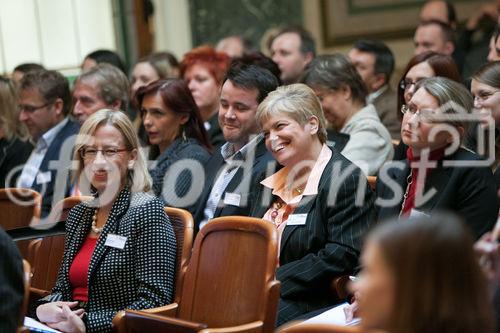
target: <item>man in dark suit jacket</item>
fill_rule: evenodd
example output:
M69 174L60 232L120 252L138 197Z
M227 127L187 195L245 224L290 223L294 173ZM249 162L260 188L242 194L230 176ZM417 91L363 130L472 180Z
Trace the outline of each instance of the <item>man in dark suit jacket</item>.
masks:
M375 107L381 121L390 133L393 139L400 140L401 123L398 117L399 111L397 108L397 97L396 92L389 86L390 78L394 69L395 60L392 52L383 42L372 40L358 40L348 54L365 84L369 93L366 103L372 103Z
M24 167L18 182L18 187L30 188L42 194L42 216L48 215L53 204L66 196L69 190L68 173L72 156L75 135L78 131L79 126L67 117L70 108L71 98L68 80L56 71L41 70L27 73L23 78L20 84L19 97L20 119L27 127L35 147Z
M248 194L253 186L258 183L256 177L266 169L268 162L272 160L271 155L266 150L262 136L258 135L259 129L255 119L255 115L259 104L269 93L278 87L278 79L266 69L253 65L248 65L236 62L229 69L222 87L219 114L219 123L225 138L226 142L221 148L216 150L206 166L206 173L204 188L201 193L200 204L194 215L196 232L212 218L229 215L249 215L249 209Z
M23 274L23 270L22 259L17 247L10 237L6 233L0 226L0 332L13 333L17 331L19 316L24 293Z

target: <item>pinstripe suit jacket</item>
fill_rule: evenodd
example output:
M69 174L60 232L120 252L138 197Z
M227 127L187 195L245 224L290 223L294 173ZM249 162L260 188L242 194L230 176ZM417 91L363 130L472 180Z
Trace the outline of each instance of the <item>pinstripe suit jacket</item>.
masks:
M352 273L356 268L361 248L361 240L374 220L373 207L375 196L366 183L366 179L358 167L335 150L321 177L317 195L304 196L298 207L294 210L293 214L307 214L306 223L302 225L286 225L282 235L279 261L280 265L277 269L276 276L281 282L281 295L278 313L278 326L305 313L337 303L330 289L331 280L341 275ZM260 186L259 191L255 196L252 216L262 218L270 205L275 199L267 188ZM365 192L359 196L362 205L356 206L358 183ZM348 177L341 179L344 172ZM266 197L272 199L266 201Z
M176 244L173 229L164 211L162 201L144 193L131 194L128 189L124 189L116 199L104 228L96 244L89 267L88 278L87 332L110 332L112 319L118 311L125 309L143 309L161 306L172 302L176 254ZM89 232L95 208L90 207L88 203L81 203L71 210L66 223L67 230L64 255L56 284L50 295L41 300L41 303L55 301L72 301L72 288L69 278L69 270L74 259ZM125 247L121 249L104 245L109 234L113 234L127 237Z

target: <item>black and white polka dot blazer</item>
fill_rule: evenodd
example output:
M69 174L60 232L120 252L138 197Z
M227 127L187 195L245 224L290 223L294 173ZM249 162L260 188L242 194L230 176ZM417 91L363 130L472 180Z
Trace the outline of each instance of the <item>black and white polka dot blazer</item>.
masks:
M171 303L173 297L176 254L176 243L173 229L164 211L162 201L144 193L132 193L124 188L116 199L104 228L98 240L89 266L88 281L87 328L87 332L110 332L112 319L118 311L125 309L143 309L156 307ZM66 224L65 252L56 284L50 295L44 298L41 302L56 301L72 301L72 289L69 279L69 269L76 255L89 232L95 209L86 202L76 206L70 211ZM124 248L120 249L104 245L109 234L123 236L127 238Z

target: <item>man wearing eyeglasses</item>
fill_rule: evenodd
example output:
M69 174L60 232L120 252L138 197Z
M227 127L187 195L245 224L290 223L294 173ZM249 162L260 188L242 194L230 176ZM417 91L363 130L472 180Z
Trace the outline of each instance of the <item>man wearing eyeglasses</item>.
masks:
M52 204L61 199L68 193L69 185L67 181L69 168L74 140L74 136L78 131L78 124L67 118L71 104L71 96L67 79L56 71L41 70L27 73L21 81L19 91L19 118L26 126L35 147L23 168L17 187L30 188L42 194L42 217L46 216L50 211Z

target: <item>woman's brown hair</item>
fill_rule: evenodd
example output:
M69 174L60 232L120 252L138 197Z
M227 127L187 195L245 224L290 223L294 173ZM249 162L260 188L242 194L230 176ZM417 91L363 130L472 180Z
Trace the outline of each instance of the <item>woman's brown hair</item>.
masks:
M485 279L473 250L473 239L471 233L460 220L449 214L435 214L431 217L422 217L396 221L384 224L371 234L368 241L377 244L394 277L394 292L395 298L388 330L392 333L437 333L448 332L473 333L478 332L489 333L494 331L493 311Z

